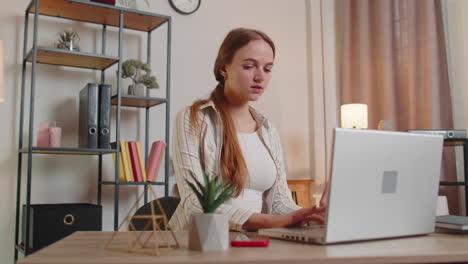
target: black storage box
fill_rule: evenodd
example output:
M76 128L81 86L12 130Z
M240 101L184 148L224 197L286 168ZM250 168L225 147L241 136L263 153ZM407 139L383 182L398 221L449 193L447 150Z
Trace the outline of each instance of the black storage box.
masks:
M28 253L31 253L49 245L54 242L59 240L71 234L76 231L102 231L102 206L92 204L79 203L75 204L34 204L30 205L30 218L29 241L29 248ZM22 231L22 241L25 241L26 233L26 206L23 204Z

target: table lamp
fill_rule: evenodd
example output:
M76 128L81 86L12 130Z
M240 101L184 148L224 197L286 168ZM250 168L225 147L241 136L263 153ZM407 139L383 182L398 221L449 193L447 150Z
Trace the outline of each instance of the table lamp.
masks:
M3 40L0 40L0 103L4 102L4 71L3 48Z
M360 104L355 103L351 104L345 104L341 105L341 128L349 128L366 129L368 126L368 109L367 104Z

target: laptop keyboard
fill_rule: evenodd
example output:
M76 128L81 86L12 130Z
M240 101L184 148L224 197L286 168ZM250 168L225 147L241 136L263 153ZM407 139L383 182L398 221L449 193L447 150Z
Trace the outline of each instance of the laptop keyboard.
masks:
M324 226L323 224L319 224L316 222L309 222L304 226L309 229L322 228L323 230Z
M325 232L325 228L324 230L323 226L316 225L309 227L289 228L287 232L282 233L282 238L284 239L302 242L312 242L317 241L322 238L324 238Z
M311 224L308 226L298 227L280 228L268 229L264 230L264 235L268 235L274 238L278 238L295 241L306 243L310 243L314 242L319 241L324 238L325 230L323 225L315 224ZM261 231L263 230L258 230Z
M324 230L324 226L322 225L311 225L313 226L295 227L289 228L285 228L285 231L286 229L288 233L300 234L302 235L304 234L308 235L317 233L318 234L323 234Z

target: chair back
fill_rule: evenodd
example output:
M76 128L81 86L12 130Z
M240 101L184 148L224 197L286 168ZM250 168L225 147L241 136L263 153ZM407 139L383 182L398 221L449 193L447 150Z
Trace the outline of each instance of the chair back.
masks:
M138 209L134 215L135 216L147 215L151 215L151 204L153 204L154 210L154 215L162 215L160 208L157 201L158 201L165 213L168 220L172 217L180 201L179 197L166 196L168 197L162 197L154 200L144 205ZM153 225L149 219L132 219L131 221L133 225L128 226L128 230L132 231L149 230L153 230ZM159 226L159 230L167 230L161 220L156 221Z

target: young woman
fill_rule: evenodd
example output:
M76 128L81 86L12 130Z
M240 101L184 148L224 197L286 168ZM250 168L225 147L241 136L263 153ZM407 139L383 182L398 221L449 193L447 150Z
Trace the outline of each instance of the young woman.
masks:
M219 207L216 212L228 214L231 229L240 230L255 230L261 228L283 227L302 224L312 220L323 222L323 207L302 208L296 205L291 197L291 193L287 186L283 153L279 135L270 121L248 104L253 101L257 101L268 87L275 56L275 46L271 39L264 33L256 30L239 28L228 33L221 46L214 67L214 74L218 84L208 99L196 101L193 105L179 112L176 117L171 154L180 195L181 201L170 221L173 230L188 229L192 214L202 211L195 195L186 183L186 179L190 179L190 171L203 183L202 170L210 176L221 175L236 186L235 196Z

